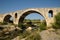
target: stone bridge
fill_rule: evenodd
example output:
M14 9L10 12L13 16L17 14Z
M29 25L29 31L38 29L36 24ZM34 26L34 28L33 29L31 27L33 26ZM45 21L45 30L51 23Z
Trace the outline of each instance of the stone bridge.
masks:
M54 21L54 17L59 11L60 13L60 8L30 8L26 9L20 10L13 12L2 14L0 14L0 22L5 22L3 21L8 22L9 22L10 17L12 17L14 19L12 20L14 24L19 24L20 21L22 23L25 17L30 14L33 13L37 13L43 16L46 21L47 27L51 26L51 23L55 22ZM49 12L51 15L51 17L48 16Z

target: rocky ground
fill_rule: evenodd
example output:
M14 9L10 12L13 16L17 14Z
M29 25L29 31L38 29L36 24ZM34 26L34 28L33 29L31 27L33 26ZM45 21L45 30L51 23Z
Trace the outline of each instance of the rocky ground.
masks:
M60 29L55 30L57 31L51 31L45 30L41 32L40 31L41 40L60 40Z
M43 30L43 31L35 30L35 31L28 30L27 32L29 33L24 32L24 34L21 35L20 34L21 31L20 30L16 30L15 27L12 24L11 27L8 28L8 27L5 27L4 30L0 29L0 40L60 40L60 29L54 30L53 32L52 30ZM17 29L19 29L18 26ZM10 38L10 39L7 39L7 38ZM21 37L21 36L23 36ZM22 38L22 37L24 37ZM33 38L31 39L31 38ZM6 28L7 28L7 29ZM12 28L13 28L13 29ZM30 28L31 29L31 28ZM8 30L9 29L9 30ZM2 31L1 30L2 30ZM20 37L19 36L20 36ZM26 37L27 36L27 37ZM5 38L5 39L4 38ZM17 39L16 39L17 38ZM19 38L19 39L18 38ZM21 38L21 39L20 38Z
M35 33L33 32L33 35L32 36L35 34L34 38L36 36L36 34L38 34L39 36L37 36L36 38L38 38L38 39L29 39L29 37L30 35L28 35L28 40L60 40L60 29L57 29L56 31L44 30L44 31L39 32L37 31L38 33L36 33L36 30ZM23 38L19 40L27 40L27 39ZM14 40L16 40L15 38ZM39 38L41 38L39 39ZM19 37L18 38L19 38ZM17 39L18 40L18 39Z

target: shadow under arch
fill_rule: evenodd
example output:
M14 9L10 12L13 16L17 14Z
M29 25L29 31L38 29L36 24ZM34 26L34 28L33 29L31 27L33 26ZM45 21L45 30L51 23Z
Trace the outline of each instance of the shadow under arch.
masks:
M24 18L28 15L34 13L40 14L44 19L46 21L45 17L42 15L44 14L42 14L38 11L32 10L30 10L25 12L19 17L18 24L21 23L23 23Z
M8 15L5 16L3 20L3 22L9 23L13 23L13 21L12 16L8 14Z

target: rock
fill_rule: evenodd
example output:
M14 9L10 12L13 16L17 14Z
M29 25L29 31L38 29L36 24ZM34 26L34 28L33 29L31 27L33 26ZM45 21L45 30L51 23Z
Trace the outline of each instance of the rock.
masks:
M56 33L60 35L60 29L58 29L57 28Z
M24 40L26 39L22 39L20 40Z
M59 34L58 36L55 32L46 30L41 32L40 31L41 40L60 40Z
M29 27L25 30L27 31L31 31L32 29L32 27Z
M21 28L17 27L15 28L18 30L23 30Z

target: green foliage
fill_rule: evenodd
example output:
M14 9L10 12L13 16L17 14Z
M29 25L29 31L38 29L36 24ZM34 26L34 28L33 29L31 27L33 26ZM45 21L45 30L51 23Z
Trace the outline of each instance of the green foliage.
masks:
M18 26L20 27L27 26L25 27L29 26L28 27L32 25L32 24L31 20L27 20L29 21L25 23L19 23Z
M28 26L28 27L32 25L32 22L30 21L28 22L27 22L26 26Z
M18 26L19 27L22 29L25 29L25 25L21 23L19 23Z
M41 30L46 30L46 21L44 19L44 21L40 23L40 30L43 31Z
M39 34L35 34L33 35L27 39L26 38L26 40L30 39L28 40L41 40L41 38Z
M30 32L26 31L22 33L20 33L20 39L24 39L25 37L25 40L41 40L41 38L39 34L41 32L34 30L36 31L32 31Z
M5 22L0 22L0 25L7 25L9 23Z
M18 26L19 27L23 26L23 24L21 23L19 23Z
M53 25L52 23L53 28L58 29L60 29L60 12L56 14L58 15L55 16L55 21Z

